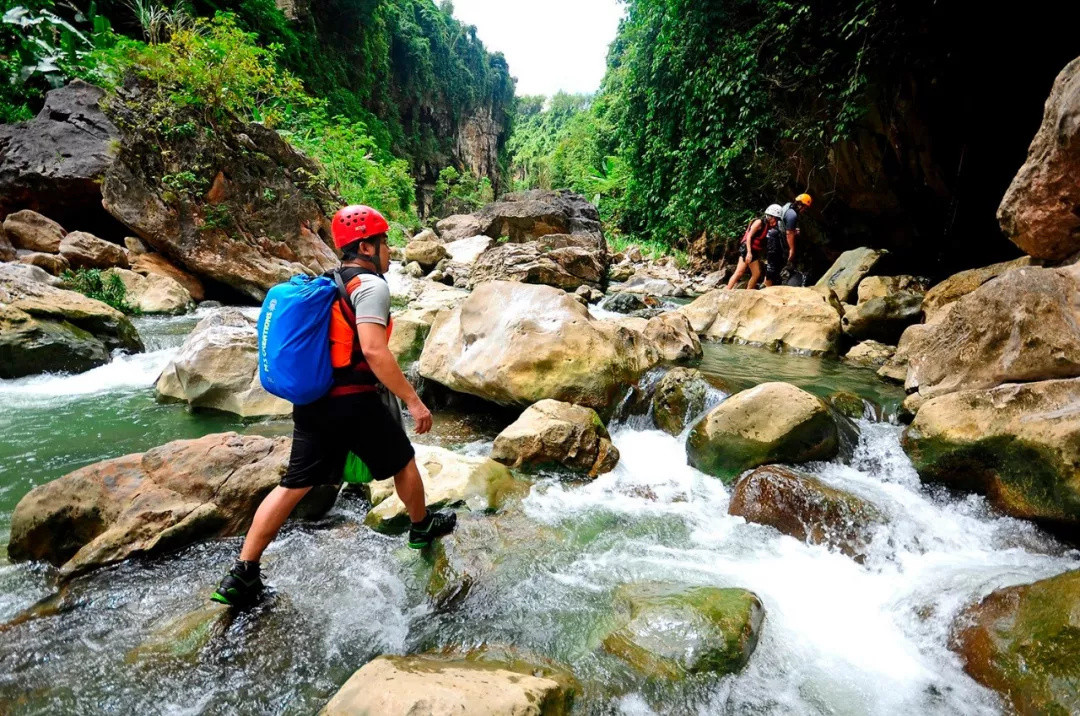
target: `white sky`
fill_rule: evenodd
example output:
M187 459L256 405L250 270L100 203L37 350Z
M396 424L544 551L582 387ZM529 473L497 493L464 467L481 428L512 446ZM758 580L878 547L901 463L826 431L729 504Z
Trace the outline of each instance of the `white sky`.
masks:
M608 45L614 38L625 8L616 0L452 0L455 16L464 23L476 26L478 36L490 51L501 51L506 57L512 75L517 78L517 95L538 94L551 95L560 90L573 93L590 93L597 90L605 70Z

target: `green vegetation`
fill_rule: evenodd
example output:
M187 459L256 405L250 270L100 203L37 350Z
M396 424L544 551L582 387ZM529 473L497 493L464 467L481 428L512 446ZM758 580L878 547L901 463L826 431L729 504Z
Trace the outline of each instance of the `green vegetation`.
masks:
M440 173L434 189L432 214L441 217L455 214L475 212L485 204L494 200L494 192L490 181L485 177L478 179L467 173L463 175L451 166L443 169Z
M100 269L80 269L73 271L67 270L60 276L70 289L77 291L92 299L100 301L128 315L137 315L142 312L137 308L128 304L126 287L117 274L110 274L104 277Z

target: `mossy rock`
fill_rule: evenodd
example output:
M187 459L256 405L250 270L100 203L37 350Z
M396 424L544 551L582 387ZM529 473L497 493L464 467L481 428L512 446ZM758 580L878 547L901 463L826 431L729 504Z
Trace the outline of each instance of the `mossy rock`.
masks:
M710 387L709 383L699 371L693 369L678 367L666 373L657 386L652 400L653 418L658 428L672 435L679 435L693 419L704 411Z
M764 615L763 603L751 591L735 588L693 587L657 582L644 582L621 586L616 592L615 599L621 625L602 641L604 650L628 663L633 669L650 679L681 679L689 674L705 672L724 675L737 672L745 665L756 647Z
M1019 714L1062 716L1080 713L1080 569L1031 584L1011 587L995 591L978 604L968 608L958 619L952 646L963 658L966 671L980 683L1001 693Z
M847 391L837 391L830 395L828 399L829 404L838 412L846 417L853 419L859 419L865 416L866 405L862 398L854 393Z

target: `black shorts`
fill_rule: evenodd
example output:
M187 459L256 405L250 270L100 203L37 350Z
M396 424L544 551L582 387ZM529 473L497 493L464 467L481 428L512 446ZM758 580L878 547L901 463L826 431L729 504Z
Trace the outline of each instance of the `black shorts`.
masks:
M781 271L785 268L787 261L787 253L783 251L778 251L774 252L769 252L766 257L765 277L775 283L781 282Z
M294 431L289 466L280 484L287 488L300 488L341 483L346 454L351 451L364 461L376 480L388 479L402 470L416 454L403 428L392 416L376 392L337 397L325 397L308 405L294 406Z

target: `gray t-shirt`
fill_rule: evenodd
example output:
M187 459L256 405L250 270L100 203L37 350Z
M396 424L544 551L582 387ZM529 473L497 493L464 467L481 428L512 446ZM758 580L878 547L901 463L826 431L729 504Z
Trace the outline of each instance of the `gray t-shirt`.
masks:
M388 324L391 302L389 287L386 281L378 276L369 274L359 274L360 285L352 291L350 297L355 313L357 325L368 323L372 323L384 326Z
M787 232L793 231L797 230L799 215L797 211L789 206L784 213L783 222L785 237Z

